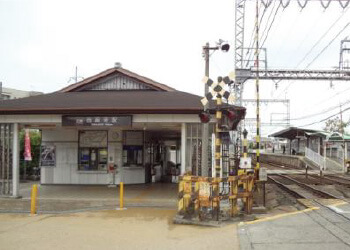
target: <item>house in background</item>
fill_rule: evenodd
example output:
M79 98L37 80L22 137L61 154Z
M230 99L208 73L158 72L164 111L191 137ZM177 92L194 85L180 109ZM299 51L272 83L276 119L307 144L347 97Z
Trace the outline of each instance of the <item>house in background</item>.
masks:
M0 100L6 100L23 98L28 97L35 96L43 94L43 92L31 91L27 91L10 88L2 87L2 83L0 82L1 93L0 94Z

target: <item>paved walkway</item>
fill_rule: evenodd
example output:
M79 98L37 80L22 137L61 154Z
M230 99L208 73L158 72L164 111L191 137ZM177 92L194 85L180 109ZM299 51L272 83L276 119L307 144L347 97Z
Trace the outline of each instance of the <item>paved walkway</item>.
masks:
M91 209L110 209L119 206L119 187L95 186L88 185L84 186L80 185L39 185L38 202L38 213L71 211ZM126 207L133 207L137 206L144 207L155 207L176 208L177 202L177 184L167 183L154 183L152 184L128 185L124 185L124 203ZM30 211L30 195L32 183L22 183L20 190L21 199L4 198L0 198L0 212L26 212Z
M121 211L104 211L67 214L30 216L23 214L0 214L0 249L12 250L26 249L24 250L39 249L117 249L172 249L176 250L185 249L239 249L239 242L237 236L237 229L236 225L231 225L220 228L207 228L203 227L173 224L172 220L176 211L171 209L145 208L128 208L127 210Z
M248 250L252 249L261 250L281 250L295 249L322 250L335 249L339 250L346 249L350 249L350 204L338 201L330 203L327 201L320 200L309 204L310 208L300 211L269 217L259 220L240 224L239 229L239 234L242 250Z

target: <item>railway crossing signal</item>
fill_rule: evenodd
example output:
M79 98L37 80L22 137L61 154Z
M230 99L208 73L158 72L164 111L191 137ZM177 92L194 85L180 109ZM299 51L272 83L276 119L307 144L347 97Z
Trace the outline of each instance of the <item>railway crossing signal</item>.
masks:
M209 112L205 111L202 111L199 115L199 117L201 121L201 123L208 123L210 120L210 116Z

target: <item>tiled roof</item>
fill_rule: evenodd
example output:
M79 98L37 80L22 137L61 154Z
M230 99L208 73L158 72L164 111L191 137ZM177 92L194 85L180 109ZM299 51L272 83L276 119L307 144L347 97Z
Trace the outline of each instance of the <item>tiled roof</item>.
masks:
M131 114L145 113L160 114L197 114L204 109L200 101L201 97L196 95L178 91L164 92L166 91L85 91L81 92L65 92L67 93L58 92L25 98L5 101L0 102L0 114L91 114L104 114L108 113L115 114L115 113L122 114L126 113ZM231 107L245 112L245 108L241 107L231 106Z
M142 76L130 71L120 67L118 68L111 68L97 74L93 76L87 78L79 82L70 85L58 91L59 92L71 92L76 91L81 88L89 84L102 78L116 73L120 73L125 75L131 78L138 79L136 80L140 81L153 89L161 91L175 91L175 89L168 86L155 81L146 77Z

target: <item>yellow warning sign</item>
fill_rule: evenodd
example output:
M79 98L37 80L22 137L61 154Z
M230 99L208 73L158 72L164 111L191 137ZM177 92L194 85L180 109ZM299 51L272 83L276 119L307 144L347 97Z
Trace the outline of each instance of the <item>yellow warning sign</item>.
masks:
M199 182L199 197L202 198L209 198L210 194L210 186L208 182Z
M190 194L192 190L191 191L192 187L192 183L190 182L185 181L184 184L184 193L189 193Z

